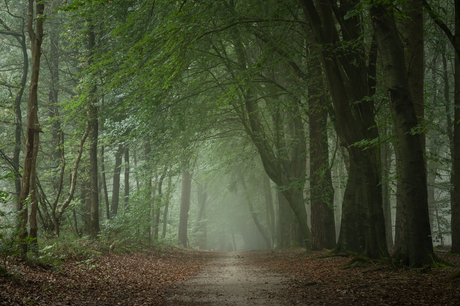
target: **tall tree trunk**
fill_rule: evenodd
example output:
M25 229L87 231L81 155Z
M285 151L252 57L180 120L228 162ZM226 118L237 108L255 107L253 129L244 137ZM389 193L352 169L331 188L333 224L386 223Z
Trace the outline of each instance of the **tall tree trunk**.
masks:
M352 250L360 254L364 253L365 248L364 225L360 220L365 217L356 197L358 193L357 192L358 187L357 186L358 182L357 178L359 169L354 160L350 158L348 170L348 180L347 182L343 200L341 224L337 251L346 250Z
M188 222L188 216L190 207L191 185L191 180L192 176L188 170L184 170L182 174L182 184L181 199L180 214L179 227L178 238L179 244L183 246L183 247L187 247L188 237L187 238Z
M455 87L454 104L455 108L454 123L454 158L453 162L454 182L454 200L451 204L451 219L452 241L451 253L460 253L460 5L459 1L455 1L455 40L456 44L455 63Z
M403 215L403 188L401 179L401 162L400 157L399 150L397 146L397 140L394 143L395 152L396 174L396 203L395 226L395 233L394 250L399 250L404 240L404 225L405 223Z
M136 184L136 190L139 190L140 188L139 177L137 165L137 153L136 155L137 150L133 150L134 166L134 173Z
M437 209L437 205L435 197L435 184L438 168L438 162L435 160L428 160L427 165L428 172L427 175L427 197L428 201L429 213L430 226L432 230L432 237L437 238L442 235L439 226L438 226L437 230L438 234L434 236L434 223ZM429 142L430 152L433 156L437 156L439 153L439 149L437 145L435 140L440 136L437 131L432 130L430 131Z
M422 0L410 0L403 3L403 10L407 11L407 16L401 22L401 31L405 44L404 48L405 52L405 60L409 86L411 93L417 118L419 125L423 125L424 113L424 73L425 69L424 56L424 32L423 27L424 23L423 12L423 4ZM420 133L422 148L425 151L426 144L425 135L424 133Z
M157 203L154 210L155 212L155 222L154 239L158 240L159 238L160 217L161 215L161 207L163 204L163 194L162 187L166 172L167 169L165 169L158 182L158 198Z
M404 238L399 255L403 264L415 267L433 263L434 257L431 235L427 198L427 192L426 169L423 151L423 144L420 136L410 132L418 127L418 121L410 89L405 62L404 48L400 40L392 10L383 4L374 3L370 10L373 22L374 29L384 70L385 85L390 94L390 106L393 119L395 124L396 134L401 163L401 178L403 190Z
M271 240L271 247L273 247L275 243L275 232L276 234L275 225L275 214L273 200L272 191L269 178L264 172L263 176L264 192L266 210L267 218L267 222Z
M327 129L327 116L328 112L325 106L325 101L321 101L321 96L322 82L317 81L315 85L308 89L310 98L308 102L309 106L310 151L310 189L312 229L312 250L321 250L326 247L332 249L335 245L335 223L333 209L333 193L332 182L329 164L329 155ZM321 70L318 62L310 66L311 77L321 75Z
M91 205L89 198L89 173L88 168L85 173L85 177L82 181L81 185L82 205L84 208L83 220L84 222L84 231L88 236L90 233L90 208L91 210L90 203Z
M292 214L292 210L282 192L277 188L278 208L278 217L279 219L277 223L278 225L278 246L283 247L290 247L293 243L291 236L291 228L292 222L291 218Z
M104 197L106 209L106 217L109 221L111 219L110 212L110 206L109 202L108 193L107 183L105 169L105 157L104 159L105 151L105 147L103 144L101 147L101 166L103 190Z
M390 186L389 182L390 178L391 154L389 142L385 141L381 145L382 171L382 189L383 207L385 219L385 224L387 245L389 249L393 249L392 217L391 211L390 190ZM387 128L385 125L382 132L383 138L386 138L387 132Z
M36 168L36 158L35 158L32 165L32 170L30 180L30 189L31 187L30 196L30 203L29 226L30 230L29 232L29 236L31 239L31 249L34 253L38 254L38 227L36 215L37 215L38 205L37 175ZM35 137L34 143L33 154L35 157L38 155L39 137L39 133L35 133L34 137ZM38 117L37 120L38 123Z
M310 60L308 64L308 78L314 81L313 86L310 86L308 90L309 97L308 102L308 107L310 143L310 189L312 236L312 250L321 250L325 247L329 248L334 248L336 243L334 214L333 207L334 191L332 185L331 171L329 165L329 154L327 129L328 103L321 93L324 88L323 82L321 78L321 68L319 60ZM311 56L316 56L316 49L311 45L309 49Z
M38 105L37 101L38 91L38 83L40 64L41 48L43 36L43 25L44 19L41 17L34 18L34 0L29 0L28 11L28 30L32 48L32 69L27 112L26 142L24 163L21 190L18 201L20 214L18 222L19 228L19 233L18 237L20 246L21 256L25 257L27 252L27 244L25 240L28 235L27 226L28 210L26 201L30 194L36 187L31 185L31 176L33 176L33 168L36 163L37 154L33 154L39 150L34 150L35 146L38 146L38 134L40 131L40 126L38 120ZM44 2L37 2L36 9L37 15L44 14ZM33 24L34 19L36 23L36 28L34 33Z
M24 90L26 85L28 70L28 57L26 44L25 40L25 36L21 34L20 36L15 36L18 41L21 45L21 47L23 54L23 72L19 91L16 97L15 96L14 109L16 114L15 131L15 144L13 156L13 164L15 168L15 194L19 197L21 190L21 177L19 164L20 162L21 140L22 130L22 118L21 103L23 95ZM19 202L16 202L16 210L20 211Z
M102 182L102 186L105 204L106 212L106 216L107 220L110 220L111 218L110 204L109 201L107 183L105 165L105 146L103 143L101 146L100 154L101 170ZM101 102L101 107L103 112L104 110L104 104L105 100L103 95L102 97ZM100 130L104 132L104 122L102 121L101 123Z
M170 196L172 185L172 177L171 172L169 172L168 177L168 187L167 191L168 195L168 199L167 199L164 207L163 218L163 225L162 236L163 240L166 236L167 226L167 219L169 207L170 200Z
M92 239L96 239L100 231L99 224L99 208L98 185L98 162L97 157L98 149L97 151L98 143L98 111L96 93L96 85L93 85L93 87L90 91L90 100L88 106L88 119L90 127L89 138L89 143L90 179L89 193L90 207L90 235ZM88 45L90 54L89 65L93 63L94 50L95 46L95 35L92 23L88 33Z
M315 41L323 46L320 53L320 57L331 94L335 115L336 131L340 138L342 145L348 148L351 161L349 171L355 171L354 175L349 175L348 183L353 185L347 189L348 194L344 198L342 217L346 213L348 205L362 206L365 214L363 227L356 227L355 230L363 230L363 233L355 233L356 236L364 237L364 248L352 250L359 251L372 258L378 258L389 255L386 243L384 218L382 206L381 185L381 165L379 147L375 146L364 149L353 144L379 138L374 117L375 112L373 99L369 99L374 93L373 83L374 75L371 65L366 66L364 50L356 47L344 53L331 47L338 44L355 44L362 39L360 20L357 16L346 18L347 12L356 9L351 2L341 3L339 10L329 1L315 3L311 0L299 0L306 18L314 34ZM339 241L338 249L344 249L344 244L351 247L358 246L354 243L346 243L346 237L351 238L351 233L346 233ZM351 220L342 218L341 229L354 229L354 224L343 224ZM341 34L337 32L336 20L340 22ZM354 197L349 193L359 191ZM358 203L346 203L351 200ZM356 181L352 181L353 176Z
M111 207L111 216L113 217L117 215L118 213L119 202L120 188L120 179L121 167L123 150L123 146L119 143L118 148L118 149L115 155L115 168L113 176L112 200Z
M124 176L124 180L125 184L124 189L124 206L125 210L127 210L129 205L129 200L130 186L129 182L130 176L130 168L129 153L129 149L127 146L124 151L124 155L125 161L124 167L125 171Z
M197 244L200 250L206 249L207 241L207 223L205 219L206 217L206 211L207 197L206 184L197 184L197 192L198 206L199 210L197 218L197 224L195 228L194 233L197 237Z

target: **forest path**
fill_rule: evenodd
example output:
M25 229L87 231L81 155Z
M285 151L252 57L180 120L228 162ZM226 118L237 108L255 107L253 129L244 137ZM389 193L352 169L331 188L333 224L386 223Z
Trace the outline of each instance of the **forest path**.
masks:
M287 287L286 282L287 278L283 274L271 272L267 269L262 268L254 265L254 260L257 260L257 252L235 252L221 253L215 252L215 259L208 262L199 274L183 283L178 288L174 295L168 299L173 305L288 305L287 301L280 300L279 293Z

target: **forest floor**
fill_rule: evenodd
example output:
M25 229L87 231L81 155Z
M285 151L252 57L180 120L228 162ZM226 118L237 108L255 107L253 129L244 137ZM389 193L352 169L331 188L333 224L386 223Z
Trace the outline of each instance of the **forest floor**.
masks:
M327 251L306 254L302 249L220 253L222 252L184 250L175 248L159 249L152 248L147 251L116 255L108 254L87 260L67 260L57 266L51 267L40 265L28 264L17 259L8 263L12 275L5 277L0 276L0 305L163 305L460 305L460 278L450 278L460 271L460 256L439 252L439 256L458 266L454 268L436 268L408 269L393 266L390 261L371 261L359 260L350 266L351 258L344 255L331 257Z

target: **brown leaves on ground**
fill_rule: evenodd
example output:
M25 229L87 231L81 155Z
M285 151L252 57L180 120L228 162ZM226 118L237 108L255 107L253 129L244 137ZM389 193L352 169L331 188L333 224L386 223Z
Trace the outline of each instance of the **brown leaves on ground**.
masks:
M435 268L407 269L394 267L390 261L371 261L364 265L356 265L349 269L342 269L351 263L352 258L340 256L329 257L327 252L315 252L308 255L302 250L276 250L272 251L265 251L254 259L254 264L264 268L281 272L290 278L288 291L281 293L288 300L290 305L460 305L460 278L449 278L459 271L460 257L456 255L437 254L458 267L454 268Z
M92 260L80 261L70 261L58 267L48 270L38 266L32 267L25 265L16 267L18 274L14 277L0 277L0 305L168 305L167 299L184 280L191 277L214 258L223 254L215 252L203 252L171 248L160 250L152 250L120 255L109 254ZM460 268L433 268L411 269L396 268L388 261L370 261L344 269L352 260L348 257L328 257L328 252L315 252L308 255L301 249L261 251L238 253L247 260L247 264L283 274L288 285L288 289L278 290L278 298L286 300L286 305L460 305L460 278L451 276L459 272ZM460 256L439 254L445 259L457 265L460 265Z
M0 277L0 305L98 305L166 305L166 295L169 290L175 288L177 282L195 274L200 268L201 264L207 260L207 253L170 248L171 249L155 250L119 255L111 254L88 260L68 262L56 268L48 270L38 267L30 267L24 264L17 267L19 274L14 277Z

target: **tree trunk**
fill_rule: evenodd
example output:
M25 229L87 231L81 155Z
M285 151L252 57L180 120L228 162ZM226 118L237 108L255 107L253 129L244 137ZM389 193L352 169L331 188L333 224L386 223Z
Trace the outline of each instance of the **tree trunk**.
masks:
M38 226L36 217L38 208L38 200L37 193L38 195L37 184L36 161L36 157L38 154L39 137L39 133L35 133L34 137L35 137L34 143L33 154L35 158L32 165L32 170L30 180L30 189L31 187L30 196L30 200L29 229L30 229L29 236L31 239L31 250L36 254L38 254ZM38 117L37 120L38 123Z
M349 250L359 253L357 254L363 254L365 249L365 241L363 223L359 221L364 217L365 219L364 213L359 205L357 197L357 178L359 170L354 160L350 159L348 170L348 180L347 182L343 200L342 211L341 225L338 244L336 251Z
M106 217L109 221L111 219L110 212L110 206L109 202L108 193L107 183L105 169L105 157L104 159L105 151L105 147L103 144L101 147L101 166L103 190L104 197L106 209Z
M304 13L313 32L316 42L322 45L320 56L332 97L335 116L336 131L340 138L341 144L347 148L352 161L350 171L355 171L354 175L349 175L348 183L355 186L347 189L348 194L344 199L342 216L349 209L349 205L358 205L363 207L365 215L363 227L356 228L365 231L354 235L364 238L365 247L361 251L371 258L379 258L388 254L385 236L385 228L382 204L380 151L378 146L369 146L365 149L354 144L379 138L374 117L375 112L373 100L368 98L374 94L374 74L372 65L366 66L364 49L356 47L343 53L330 47L339 44L353 44L360 40L362 36L359 16L346 18L347 12L356 9L351 2L342 3L339 10L329 1L315 3L311 0L300 0ZM346 233L339 241L338 249L342 249L346 246L355 246L346 242L351 233ZM354 228L353 224L343 224L351 219L342 219L341 229L350 229ZM335 15L340 24L341 36L337 31ZM349 193L360 189L360 193L353 196ZM359 201L354 204L345 201ZM350 178L354 177L357 181L353 182Z
M385 220L385 224L387 245L389 249L393 249L392 217L391 211L390 192L390 187L389 183L390 177L391 157L391 153L390 149L389 142L384 141L381 145L382 171L382 189L383 207ZM382 132L384 140L386 138L387 132L387 128L385 125Z
M140 188L139 177L137 165L137 153L136 155L137 150L133 150L134 167L134 173L136 184L136 190L138 191Z
M101 166L102 186L104 197L106 212L106 216L107 220L110 220L111 218L110 204L109 201L107 183L105 165L105 145L103 144L102 143L100 153L101 157L100 158ZM104 97L103 95L101 102L102 111L104 111ZM102 120L100 129L104 132L104 123Z
M157 205L155 205L155 218L156 216L155 223L154 237L157 241L159 238L159 231L160 221L161 211L161 207L163 204L163 194L162 187L163 183L166 173L166 169L165 169L158 182L158 196Z
M112 200L111 207L111 216L113 217L117 215L118 211L119 204L120 186L120 177L122 158L123 150L123 146L119 143L118 149L115 155L115 168L113 178Z
M40 17L34 18L34 0L29 0L28 11L28 29L32 50L32 69L27 112L26 142L24 163L21 190L18 201L20 214L18 222L19 228L19 233L18 237L20 248L21 256L26 256L28 246L25 240L28 236L27 228L28 210L26 201L30 194L36 187L31 185L31 176L33 176L33 168L36 163L37 155L33 153L38 151L33 149L38 145L38 136L40 130L40 126L38 120L38 105L37 101L38 89L38 82L40 65L41 47L43 36L43 23L44 19ZM44 10L44 3L39 1L36 5L36 10L37 14L43 14ZM34 19L36 22L36 32L34 32L33 25Z
M15 98L14 109L16 114L15 131L15 144L13 156L13 164L15 168L15 192L17 197L19 197L21 190L21 177L19 164L20 162L21 140L22 130L22 118L21 103L23 95L27 80L28 68L28 57L26 44L24 34L19 36L15 36L18 41L21 45L22 53L23 51L23 73L18 94ZM16 202L16 210L20 211L19 203L20 202Z
M188 170L184 170L182 174L182 184L181 199L180 214L179 227L178 238L179 244L186 248L188 240L187 236L188 224L188 215L190 207L191 185L191 180L192 176Z
M129 200L130 186L129 181L130 175L130 168L129 153L129 149L127 146L124 151L124 155L125 161L124 167L125 171L124 176L124 180L125 184L124 189L124 206L125 210L127 210L129 205Z
M278 216L279 219L277 223L278 225L278 246L283 247L290 247L293 243L291 231L291 227L293 220L291 220L292 212L291 208L289 204L281 191L277 188L277 194L279 211Z
M326 247L331 248L335 247L336 242L335 231L335 224L333 206L334 191L332 187L332 181L329 163L329 154L327 128L328 102L320 92L325 88L321 78L321 68L319 60L310 60L308 63L308 78L314 82L308 89L308 106L310 145L310 192L311 210L312 250L321 250ZM309 55L315 56L316 51L313 46L309 46Z
M432 235L436 240L442 235L441 230L438 223L437 231L437 235L435 235L434 224L437 209L437 205L435 197L435 184L438 168L438 161L434 160L428 160L427 164L427 168L428 172L427 175L427 197L428 201L429 213L430 226L432 231ZM437 131L431 130L429 139L430 139L429 145L430 149L430 154L436 157L439 153L439 149L437 144L435 140L439 139L440 135Z
M168 175L168 190L167 188L168 199L167 199L164 207L163 218L163 225L162 236L163 240L166 236L167 226L167 217L169 208L171 188L172 188L172 176L170 172Z
M403 219L403 190L401 179L401 164L399 150L397 146L397 142L395 140L394 145L395 151L396 173L396 203L395 226L395 235L394 250L399 250L404 240L404 226L405 222Z
M405 60L409 86L411 93L418 122L422 127L424 116L424 73L425 69L424 56L424 32L423 27L424 23L423 12L423 4L422 0L410 0L403 3L403 10L407 12L407 16L401 21L401 29L402 37L404 40ZM419 136L421 138L422 148L425 153L426 142L426 138L424 133L420 133Z
M90 91L90 100L88 106L88 119L90 127L89 138L89 152L90 170L89 168L90 176L89 194L90 206L90 222L89 226L90 232L90 237L95 240L100 231L99 224L99 209L98 186L98 162L97 158L98 126L98 111L96 93L96 87L94 84L93 87ZM93 60L95 44L95 35L93 25L91 25L88 34L89 50L90 54L89 65L91 65Z
M269 178L264 172L263 177L264 191L267 219L267 223L271 240L271 247L273 247L275 243L275 214L272 193L272 191Z
M455 105L454 114L454 156L453 164L454 180L454 200L451 204L451 219L452 241L451 253L460 253L460 174L459 176L460 170L460 50L460 5L459 1L455 1L455 40L457 48L457 52L455 54L455 84L454 107Z
M84 204L84 216L83 214L85 228L85 232L86 234L90 234L90 209L91 209L89 197L89 174L87 169L86 174L86 176L82 182L81 191L82 197L83 195L82 202L83 206Z
M206 215L207 193L205 184L197 184L197 195L199 211L198 213L196 225L194 232L197 238L197 244L200 250L206 249L207 241L207 232L206 219L205 221Z
M390 94L390 106L393 119L395 124L396 134L401 163L401 176L403 196L403 216L405 220L404 231L404 240L398 255L404 265L415 267L432 264L435 257L433 252L427 198L427 192L426 169L423 151L423 143L420 136L411 132L419 126L409 84L404 57L404 48L401 42L392 11L385 5L374 3L370 10L376 37L384 70L385 85Z

